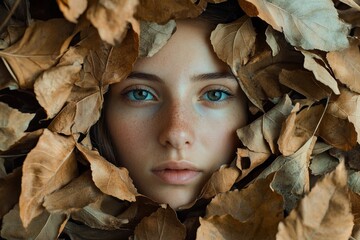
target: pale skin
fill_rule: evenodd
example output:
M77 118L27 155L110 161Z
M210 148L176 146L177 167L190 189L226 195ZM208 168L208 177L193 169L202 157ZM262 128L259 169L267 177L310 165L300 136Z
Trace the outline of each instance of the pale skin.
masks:
M174 210L194 201L209 178L222 165L228 163L234 158L238 141L235 130L246 124L247 118L246 105L243 94L236 80L230 73L226 64L217 58L210 44L209 37L212 29L211 25L201 20L183 20L177 22L177 30L167 44L156 54L152 57L139 59L134 66L132 74L125 80L112 86L109 95L106 113L106 121L117 156L121 160L122 166L127 168L139 192L160 203L168 203Z

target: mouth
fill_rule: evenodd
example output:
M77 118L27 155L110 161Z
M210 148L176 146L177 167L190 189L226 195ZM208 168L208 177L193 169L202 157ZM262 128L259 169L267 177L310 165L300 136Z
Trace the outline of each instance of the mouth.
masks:
M167 184L176 185L184 185L189 183L195 179L202 172L198 169L192 164L188 162L184 161L171 161L166 163L165 163L153 169L152 172L165 183Z

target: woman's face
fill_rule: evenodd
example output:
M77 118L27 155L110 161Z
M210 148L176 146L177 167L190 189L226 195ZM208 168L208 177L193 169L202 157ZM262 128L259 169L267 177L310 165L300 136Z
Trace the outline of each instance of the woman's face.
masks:
M156 54L152 57L139 59L136 63L130 76L122 82L112 85L109 95L106 116L108 127L117 155L123 166L127 168L139 192L161 203L167 203L175 209L196 199L203 186L214 171L234 158L237 142L236 129L244 125L247 119L247 113L244 97L235 78L231 75L226 65L216 57L209 42L211 28L209 24L199 20L185 20L177 22L177 30L168 43Z

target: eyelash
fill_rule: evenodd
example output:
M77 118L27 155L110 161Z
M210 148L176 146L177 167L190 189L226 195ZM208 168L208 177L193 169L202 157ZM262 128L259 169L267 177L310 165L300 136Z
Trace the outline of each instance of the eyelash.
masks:
M157 99L156 95L151 91L143 87L133 87L135 88L129 90L122 94L126 99L132 102L136 102L140 103L143 102L156 101ZM215 104L228 100L229 98L233 96L228 90L221 87L217 88L216 88L206 91L199 99L204 100L209 102ZM209 97L208 93L220 93L220 99L218 100L210 100ZM139 93L140 91L146 94L144 99L139 99L133 95L137 92ZM150 98L151 96L151 99L147 99L149 95Z

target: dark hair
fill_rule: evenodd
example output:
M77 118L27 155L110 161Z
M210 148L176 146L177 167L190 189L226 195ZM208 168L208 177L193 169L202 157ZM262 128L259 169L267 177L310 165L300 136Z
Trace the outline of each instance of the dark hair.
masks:
M105 115L107 107L107 100L109 93L110 89L104 96L104 103L101 115L99 120L90 130L90 135L93 146L98 149L99 152L103 157L117 166L121 165L120 159L116 155L115 149L112 144L111 137L109 131L107 127ZM236 20L244 14L241 9L237 1L238 0L229 0L223 3L213 4L209 3L205 11L198 17L205 21L206 21L215 25L221 23L228 23Z

